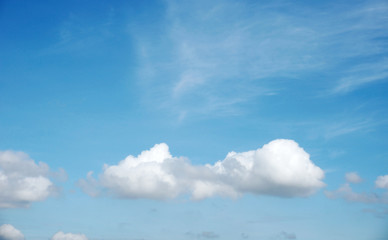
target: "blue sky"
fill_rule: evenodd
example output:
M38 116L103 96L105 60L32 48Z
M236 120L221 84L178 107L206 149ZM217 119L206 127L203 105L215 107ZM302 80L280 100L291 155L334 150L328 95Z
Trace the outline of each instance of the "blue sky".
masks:
M311 240L382 240L388 238L388 99L386 93L388 89L388 1L382 1L250 1L72 1L0 1L0 239L102 240L229 239L281 240L286 239Z

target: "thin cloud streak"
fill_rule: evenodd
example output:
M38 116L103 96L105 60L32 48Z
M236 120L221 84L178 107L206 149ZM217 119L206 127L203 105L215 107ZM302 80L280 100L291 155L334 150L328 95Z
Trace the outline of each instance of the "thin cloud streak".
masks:
M169 109L177 113L213 114L223 109L211 102L212 97L222 101L229 100L228 107L238 109L240 104L274 91L269 84L271 78L293 79L292 81L306 81L305 74L323 72L333 80L324 79L331 94L350 92L369 83L386 79L387 75L386 59L379 57L388 51L383 39L387 36L388 24L383 10L388 8L386 3L375 3L369 2L364 5L356 5L351 9L343 9L339 6L332 6L334 10L328 12L320 9L301 7L295 4L293 13L277 14L285 5L246 4L232 1L204 3L167 1L166 16L162 30L165 38L160 43L150 42L147 35L139 35L135 37L139 49L140 72L148 72L147 76L139 75L141 81L147 82L144 87L147 95L159 92L164 93L151 97L161 102L160 107ZM211 106L208 111L197 111L205 106ZM286 80L286 87L292 84L291 80ZM332 69L343 69L335 74Z

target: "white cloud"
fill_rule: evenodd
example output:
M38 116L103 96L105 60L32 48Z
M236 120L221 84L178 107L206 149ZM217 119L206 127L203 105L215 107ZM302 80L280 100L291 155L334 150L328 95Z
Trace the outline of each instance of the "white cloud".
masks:
M0 240L24 240L24 235L17 229L13 226L9 224L4 224L0 226Z
M348 183L359 183L363 181L361 177L355 172L350 172L345 174L345 178Z
M62 231L58 232L50 239L53 240L88 240L88 238L83 234L64 233Z
M177 196L181 190L178 184L176 177L167 171L164 166L169 161L179 162L180 160L171 156L167 145L163 143L156 145L148 151L144 151L136 157L131 155L121 161L118 165L106 166L104 172L101 176L101 184L115 193L122 197L137 198L144 198L163 199Z
M240 153L230 152L224 160L218 162L212 166L206 165L217 177L217 183L225 188L230 187L235 191L241 193L248 192L258 194L263 194L287 197L293 197L298 196L302 197L310 195L325 185L322 181L324 174L323 170L313 164L310 159L308 154L293 140L279 139L271 142L256 150ZM216 194L218 189L212 189Z
M99 177L98 184L108 191L120 197L131 198L170 199L186 193L191 194L192 198L198 200L214 196L237 197L245 193L271 195L285 197L307 197L325 185L322 181L324 177L324 172L312 163L308 154L294 140L279 139L271 142L256 150L240 153L232 152L228 153L225 159L217 162L213 165L209 164L198 166L192 165L187 159L174 157L170 154L168 146L164 143L159 144L135 157L130 155L116 165L104 167L104 171ZM88 179L82 181L83 185L95 186L97 181L89 174Z
M352 202L373 203L378 203L382 201L380 197L375 194L359 193L354 192L350 186L349 183L347 183L343 185L338 189L334 191L325 191L325 195L329 198L332 199L336 199L341 198L346 200L347 201Z
M81 179L77 181L77 186L81 188L83 192L93 197L97 197L99 194L99 185L96 179L93 178L93 171L89 171L91 172L88 172L86 180L85 179Z
M388 189L388 175L383 175L385 176L380 176L376 179L375 184L376 187L379 188L383 188Z
M358 183L363 180L355 173L347 173L345 177L346 177L347 183L343 184L341 187L334 191L325 191L326 196L331 199L343 199L350 202L373 203L388 204L388 192L381 194L375 192L367 193L364 192L360 193L354 192L349 183ZM388 189L388 175L383 176L379 176L375 182L376 188L384 188Z
M22 152L5 151L0 153L0 208L27 207L32 202L45 200L55 189L54 185L47 176L50 174L49 168L47 164L40 162L37 164L26 154Z

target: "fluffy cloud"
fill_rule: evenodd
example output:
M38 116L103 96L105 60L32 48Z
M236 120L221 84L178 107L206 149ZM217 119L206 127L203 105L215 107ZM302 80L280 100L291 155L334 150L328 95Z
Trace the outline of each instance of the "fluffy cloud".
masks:
M9 224L4 224L0 226L0 240L24 240L24 235L17 229L11 225Z
M98 185L119 197L134 198L169 199L185 193L191 194L192 198L198 200L214 196L237 197L245 193L271 195L285 197L307 197L325 185L322 181L325 172L311 162L309 155L294 140L279 139L271 142L256 150L240 153L232 152L228 153L225 159L212 165L208 164L200 166L193 166L187 159L174 157L170 154L168 146L164 143L158 144L137 156L129 156L116 165L104 167L103 173L99 176ZM90 173L87 180L80 180L78 185L92 193L91 187L96 187L96 180L90 178Z
M388 193L381 194L377 193L366 193L364 192L360 193L354 192L349 183L358 183L362 181L361 177L356 174L351 173L351 174L347 173L345 176L347 183L343 184L341 187L334 191L325 191L326 196L331 199L343 199L349 202L373 203L388 204ZM379 176L375 182L377 188L388 188L388 175L383 176Z
M101 176L101 181L102 185L120 196L132 198L146 198L161 199L175 197L181 190L177 178L165 168L171 161L174 164L179 164L180 160L172 157L166 144L162 143L156 145L148 151L144 151L136 157L130 155L125 159L121 161L118 165L110 166L105 166L104 172Z
M376 187L379 188L383 188L388 189L388 175L383 175L385 176L380 176L376 179L375 184Z
M338 189L334 191L325 191L325 195L329 198L332 199L336 199L341 198L346 200L347 201L352 202L373 203L377 203L381 201L379 197L375 194L360 193L354 192L349 184L350 183L347 183L343 185Z
M349 172L351 173L346 173L345 177L347 182L350 183L358 183L362 182L362 178L355 172Z
M0 153L0 208L27 207L32 202L44 200L46 198L51 194L54 189L53 183L49 180L48 176L50 173L48 165L44 163L40 162L37 164L26 154L22 152L6 151Z
M217 162L213 165L206 165L214 175L216 179L210 181L198 180L202 185L196 185L194 191L194 197L201 198L207 195L222 194L226 193L232 195L236 193L250 193L272 195L284 197L304 197L312 194L318 189L325 185L322 181L324 174L323 170L313 164L310 159L308 154L293 140L278 139L271 142L256 150L240 153L232 152L228 153L225 159Z
M50 239L53 240L88 240L88 238L83 234L64 233L62 231L58 232Z

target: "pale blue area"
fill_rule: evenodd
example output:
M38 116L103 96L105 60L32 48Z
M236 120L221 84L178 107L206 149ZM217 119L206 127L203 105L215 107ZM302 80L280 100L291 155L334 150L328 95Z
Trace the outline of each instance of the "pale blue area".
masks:
M388 174L388 40L388 1L278 1L270 4L264 1L53 1L0 1L0 150L16 150L26 152L35 160L47 163L53 171L63 167L68 174L68 181L57 184L62 187L62 195L32 205L27 209L0 209L0 223L10 223L23 232L27 240L48 239L58 231L84 233L90 239L205 239L203 232L213 233L221 240L252 239L275 240L286 239L282 232L291 233L301 240L383 240L388 236L387 207L383 204L370 204L327 199L323 192L327 190L334 191L345 182L344 173L356 171L365 181L352 187L355 192L384 193L374 187L375 177ZM256 149L277 138L293 139L310 154L313 162L326 171L326 188L306 199L286 199L264 196L246 195L236 200L216 198L195 202L185 196L169 201L115 199L107 197L93 198L81 192L75 183L89 172L101 173L103 164L115 164L129 155L136 155L158 143L167 143L173 156L186 156L196 165L222 160L230 150L240 152Z

